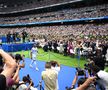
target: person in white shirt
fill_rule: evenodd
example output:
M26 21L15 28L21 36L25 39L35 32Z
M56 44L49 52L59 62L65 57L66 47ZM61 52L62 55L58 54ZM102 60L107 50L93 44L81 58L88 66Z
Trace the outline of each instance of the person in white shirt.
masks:
M56 81L58 77L57 72L57 71L51 69L51 63L50 62L46 62L45 66L45 70L43 71L42 71L41 75L43 82L44 80L45 87L44 85L44 90L57 90L57 81Z
M56 72L57 70L57 76L60 71L60 64L56 61L50 61L51 65L51 69L55 70ZM59 90L59 86L58 79L56 79L57 85L57 90Z
M34 88L34 84L33 81L30 87L30 90L38 90L35 86Z
M32 68L34 63L36 66L36 70L39 70L37 64L36 60L37 60L38 49L37 48L36 44L34 44L31 50L31 58L32 60L30 64L30 68L31 66Z
M108 90L108 73L103 70L99 69L101 68L96 65L92 65L91 68L91 70L96 77L97 75L98 81L97 82L103 87L101 88L105 88L105 90Z
M106 90L108 90L108 73L104 71L100 70L97 74L97 76L98 76L105 87Z
M107 52L105 56L106 58L106 63L108 67L108 50L107 48Z
M38 89L33 87L32 85L30 88L30 90L38 90Z

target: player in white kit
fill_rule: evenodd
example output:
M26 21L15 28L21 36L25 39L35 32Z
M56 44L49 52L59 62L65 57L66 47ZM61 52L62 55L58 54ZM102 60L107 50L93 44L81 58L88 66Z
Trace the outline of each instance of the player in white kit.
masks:
M32 60L30 64L30 68L31 66L32 68L34 63L36 66L36 70L39 70L37 66L37 61L36 63L38 51L36 44L34 44L31 50L31 54L30 52L31 56L31 58Z

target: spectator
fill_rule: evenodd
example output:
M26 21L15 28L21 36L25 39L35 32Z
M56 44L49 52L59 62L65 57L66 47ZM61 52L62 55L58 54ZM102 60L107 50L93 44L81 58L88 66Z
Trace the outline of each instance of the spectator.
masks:
M21 56L20 54L16 54L15 57L15 59L17 63L20 67L20 68L24 68L25 66L24 55ZM22 61L22 62L21 63L21 61Z
M34 87L34 83L32 81L32 85L30 86L30 90L38 90L38 89Z
M48 47L51 52L52 49L52 41L48 41Z
M0 77L0 90L6 90L6 80L11 77L14 72L16 68L16 63L14 59L8 54L2 50L0 48L0 55L4 58L4 62L6 66L4 70L1 72Z
M14 74L13 72L13 75L9 78L7 80L7 87L8 89L12 89L13 87L11 86L18 84L19 82L19 74L20 66L18 65L16 70Z
M61 41L59 44L59 50L58 48L59 52L60 53L62 54L63 52L63 48L64 50L63 46L63 42Z
M26 76L24 76L22 80L22 81L19 82L19 87L18 85L17 90L29 90L32 85L32 80L29 81L28 77ZM26 83L29 83L29 86L26 85Z
M51 69L55 70L56 72L57 70L57 76L60 71L60 64L56 61L50 61L51 65ZM59 86L58 79L56 80L57 82L57 90L59 90Z
M91 57L90 60L94 62L94 64L98 66L101 70L104 70L105 66L105 62L106 62L105 58L102 54L100 49L97 49L96 52L96 54Z
M108 50L107 48L107 52L105 56L106 58L106 64L108 67Z
M64 56L67 56L67 50L68 44L65 40L63 47L64 47Z
M48 42L45 42L45 46L44 44L43 49L45 52L48 52Z
M74 79L72 83L72 85L70 89L68 89L66 90L96 90L95 85L93 84L96 77L88 77L87 79L84 77L83 77L79 79L78 78L78 73L79 72L77 72ZM75 89L74 89L75 87L76 81L77 83L78 85L79 86ZM77 78L78 80L78 83L77 80Z
M99 84L104 87L106 88L103 90L107 90L108 88L108 73L102 70L96 65L92 65L91 69L95 76L96 75L99 79Z
M42 79L44 80L45 86L45 90L57 90L57 77L58 79L57 75L57 71L51 69L51 63L50 62L46 62L45 67L45 71L42 71Z
M57 47L58 46L57 41L55 41L53 42L54 52L58 52Z

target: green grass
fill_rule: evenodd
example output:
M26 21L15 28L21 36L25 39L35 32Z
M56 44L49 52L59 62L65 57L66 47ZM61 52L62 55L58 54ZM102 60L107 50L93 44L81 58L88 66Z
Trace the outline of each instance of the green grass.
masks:
M77 67L78 65L78 59L75 57L73 58L69 56L63 56L62 54L51 52L44 52L43 49L40 48L38 49L39 53L37 59L41 61L45 61L46 62L47 61L54 60L59 62L60 64L73 67ZM21 51L19 52L14 52L16 53L23 54L26 56L24 57L30 58L30 51ZM86 63L86 59L85 61L82 57L79 61L80 63L80 67L84 68L84 64Z
M105 66L105 71L108 72L108 65L106 68Z
M37 59L41 61L45 61L46 63L46 61L55 60L61 64L64 65L72 67L78 67L78 59L75 57L73 58L69 56L63 56L62 54L51 52L44 52L43 49L39 48L38 51L39 51L39 55L38 55ZM24 54L26 58L30 58L30 51L20 51L18 52L13 52L15 53ZM82 57L79 61L80 63L80 67L83 68L84 68L84 65L87 61L83 58ZM108 72L108 67L106 67L105 70L106 71Z

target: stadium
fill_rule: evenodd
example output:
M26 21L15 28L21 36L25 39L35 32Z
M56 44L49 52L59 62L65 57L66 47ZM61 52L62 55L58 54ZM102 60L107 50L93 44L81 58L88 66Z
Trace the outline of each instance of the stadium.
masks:
M108 90L108 1L106 0L0 0L0 73L1 71L0 78L0 90Z

